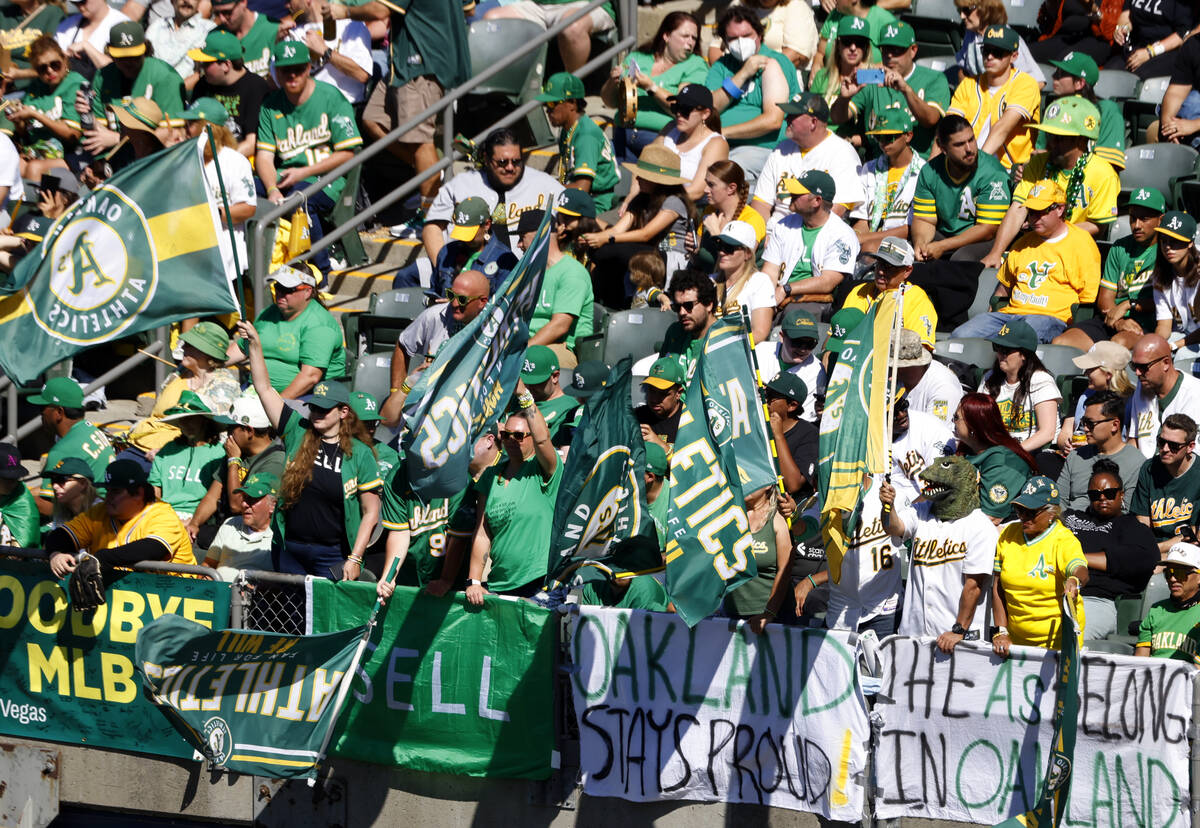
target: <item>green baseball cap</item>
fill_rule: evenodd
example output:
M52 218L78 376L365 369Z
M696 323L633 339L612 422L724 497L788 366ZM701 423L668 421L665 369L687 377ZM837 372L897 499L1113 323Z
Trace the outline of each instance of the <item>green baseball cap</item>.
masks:
M915 126L915 120L908 108L887 108L880 110L873 110L868 119L866 134L871 135L889 135L905 133L913 130Z
M278 495L281 483L278 477L267 473L255 473L247 477L235 491L243 493L252 498L258 498L268 495Z
M550 347L542 345L533 345L528 347L525 353L521 373L521 379L527 384L539 384L544 382L560 367L557 355Z
M240 40L233 33L220 29L213 29L207 36L203 47L190 49L186 55L195 62L202 63L206 62L244 60L244 51Z
M193 390L183 390L177 403L166 410L161 420L165 422L190 416L211 416L213 413L211 409Z
M845 339L858 325L865 318L865 314L862 310L855 308L843 308L831 316L829 335L825 345L824 351L839 351L843 348Z
M1017 51L1019 47L1019 38L1016 32L1010 27L1003 25L989 27L984 31L983 46L991 46L1011 53Z
M1100 113L1096 105L1081 96L1074 95L1061 97L1047 106L1040 123L1030 125L1033 128L1056 135L1085 137L1094 140L1099 136Z
M829 118L829 112L828 105L823 96L815 93L805 92L794 95L789 101L778 106L787 116L795 116L808 114L823 122L827 122Z
M1158 189L1151 187L1140 187L1131 193L1128 206L1139 206L1157 212L1162 213L1166 211L1166 204L1164 196Z
M819 196L827 203L832 203L836 193L836 185L833 178L824 170L810 169L802 172L798 177L784 176L781 180L781 190L792 196L808 193Z
M310 52L306 44L298 41L284 40L276 43L273 52L274 63L276 67L285 67L310 64L311 60Z
M455 206L450 229L451 238L458 241L470 241L474 239L479 227L491 218L491 211L483 197L473 196L462 200Z
M136 461L131 459L120 459L114 461L107 466L105 472L105 486L111 489L129 489L148 482L149 471Z
M1193 242L1196 234L1197 224L1195 219L1185 212L1177 211L1171 211L1164 214L1155 232L1183 241Z
M766 390L779 395L802 406L807 398L808 390L803 380L796 374L785 371L779 374L766 385Z
M1051 65L1074 77L1083 79L1087 84L1093 86L1098 82L1099 70L1097 63L1088 55L1082 52L1072 51L1060 59L1048 61Z
M684 371L677 358L673 356L665 356L658 359L652 364L647 378L641 383L660 390L668 390L677 385L682 386L685 381Z
M12 229L13 234L20 238L35 242L41 242L46 233L53 224L54 220L39 213L30 213L21 213L14 222Z
M669 459L665 450L661 445L655 442L648 442L645 444L646 454L646 471L661 477L666 477L669 472Z
M542 102L557 102L567 100L578 100L586 97L583 80L568 72L559 72L552 75L543 86L542 92L534 98Z
M374 422L380 420L379 407L377 400L370 394L360 391L352 391L349 396L349 406L361 422Z
M1033 328L1023 321L1014 317L1004 323L998 331L988 339L993 344L1008 348L1016 348L1035 352L1038 345L1038 338Z
M593 197L588 193L576 188L568 187L562 190L555 199L555 212L573 217L596 218L597 214Z
M315 386L311 395L307 401L309 405L324 409L328 409L343 405L350 406L350 393L348 388L342 383L330 381L322 381Z
M180 341L195 348L204 354L216 360L225 361L230 340L228 334L223 327L212 321L200 321L179 336Z
M591 360L580 363L573 369L570 383L563 386L564 393L585 400L606 386L610 369L608 365L599 361Z
M217 99L205 96L197 99L178 117L185 121L195 121L204 120L212 124L224 125L230 118L227 110Z
M841 18L837 24L835 37L839 38L848 37L856 37L868 40L871 40L871 32L866 20L852 15L848 15Z
M94 482L94 475L90 466L81 457L68 456L58 460L53 467L44 470L43 476L81 477Z
M111 57L116 58L142 56L146 51L145 33L141 24L136 21L128 20L115 25L110 29L107 51Z
M797 307L787 309L781 324L781 333L791 339L809 338L818 339L818 327L815 319L811 313Z
M905 48L911 47L915 42L915 31L911 25L903 21L895 21L884 26L877 38L876 45L881 47L886 46Z
M48 406L60 406L66 408L83 408L83 390L79 383L67 377L56 377L47 381L40 393L30 397L29 402L35 405Z
M1038 475L1030 478L1011 504L1029 509L1039 509L1048 505L1059 504L1059 491L1055 481L1046 476Z

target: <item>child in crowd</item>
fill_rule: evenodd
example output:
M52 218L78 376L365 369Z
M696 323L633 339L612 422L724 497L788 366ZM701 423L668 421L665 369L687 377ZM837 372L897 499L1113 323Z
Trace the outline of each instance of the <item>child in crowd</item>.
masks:
M636 291L632 300L631 308L656 307L665 310L670 310L670 298L664 291L666 269L664 260L658 251L643 251L632 256L629 262L629 274L631 282Z

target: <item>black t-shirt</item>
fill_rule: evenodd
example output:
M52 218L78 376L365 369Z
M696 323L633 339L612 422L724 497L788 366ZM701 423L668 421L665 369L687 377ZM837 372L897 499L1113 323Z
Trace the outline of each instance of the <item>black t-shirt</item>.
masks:
M797 492L789 492L795 497L810 494L815 488L815 478L819 447L819 432L815 425L804 420L798 420L796 424L785 433L786 446L799 469L806 479L806 485Z
M1188 85L1200 90L1200 39L1194 38L1188 38L1179 49L1174 68L1170 80L1171 85Z
M1196 11L1194 4L1185 0L1126 0L1124 8L1129 11L1132 28L1131 41L1134 48L1140 48L1169 36L1172 32L1183 36L1195 25Z
M1081 590L1084 596L1111 599L1141 592L1145 589L1160 555L1152 530L1132 515L1125 513L1109 521L1087 511L1069 510L1062 515L1063 524L1074 533L1081 545L1084 553L1105 553L1107 560L1107 571L1089 570L1089 583Z
M211 97L217 99L228 111L230 118L226 125L239 142L248 134L257 132L261 103L270 90L269 84L261 77L247 70L243 77L230 86L213 86L203 77L195 86L192 98L193 102L200 97Z
M634 412L639 423L650 427L653 433L669 445L673 445L676 437L679 421L682 411L682 404L673 415L660 419L648 405L641 405Z
M314 465L312 479L302 491L297 501L287 513L286 538L298 542L342 547L346 546L345 535L344 500L341 471L342 451L338 444L321 441Z

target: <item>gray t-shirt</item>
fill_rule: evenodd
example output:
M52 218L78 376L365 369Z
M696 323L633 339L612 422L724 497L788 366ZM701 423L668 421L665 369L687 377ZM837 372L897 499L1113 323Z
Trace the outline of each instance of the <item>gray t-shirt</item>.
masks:
M688 210L682 199L677 196L667 196L660 209L675 213L677 217L660 243L660 249L664 252L675 252L686 256L685 239L691 230Z
M421 312L411 324L402 331L398 338L400 346L408 356L408 368L410 373L419 368L425 357L435 355L440 348L461 327L452 319L450 302L434 304Z
M1095 446L1086 445L1068 454L1058 480L1061 503L1064 509L1085 510L1089 504L1087 489L1093 466L1100 457ZM1127 444L1118 452L1104 458L1114 461L1119 467L1124 489L1124 510L1128 512L1130 500L1136 487L1139 472L1146 458L1136 447Z
M426 216L426 221L440 221L451 222L455 206L467 198L475 196L484 199L492 213L495 232L499 232L501 225L507 228L510 246L519 255L516 245L516 231L521 213L530 210L550 210L554 199L563 188L562 184L543 172L527 167L516 185L502 194L493 189L485 175L480 170L467 170L455 176L440 188Z

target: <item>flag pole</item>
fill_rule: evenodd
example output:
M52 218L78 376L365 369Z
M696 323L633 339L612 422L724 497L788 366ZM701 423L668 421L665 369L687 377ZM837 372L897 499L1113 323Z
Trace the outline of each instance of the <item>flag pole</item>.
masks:
M897 290L897 300L888 350L888 390L884 423L884 438L887 456L884 472L884 481L890 484L893 461L893 451L892 447L895 398L898 368L895 364L898 358L898 347L900 335L903 325L903 307L904 295L908 282L903 282ZM892 508L890 504L881 504L881 521L885 530Z
M224 208L226 228L229 234L235 270L235 297L241 319L249 322L243 304L243 285L241 267L237 252L236 237L232 221L231 211L227 193L217 156L218 151L211 125L206 122L205 129L219 186L220 194Z
M739 305L739 316L748 340L751 365L758 391L759 403L758 407L764 419L765 432L767 437L777 478L777 486L780 494L784 495L788 494L782 474L779 459L779 452L770 423L770 417L768 405L766 399L765 386L761 378L761 373L755 349L755 342L752 328L744 305ZM790 517L787 521L789 526L793 523Z

